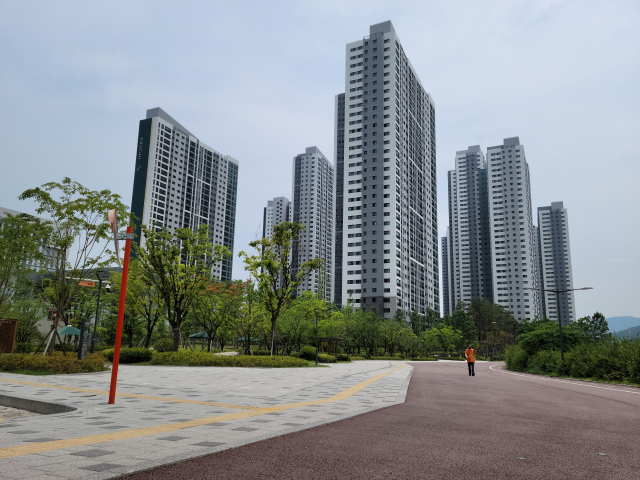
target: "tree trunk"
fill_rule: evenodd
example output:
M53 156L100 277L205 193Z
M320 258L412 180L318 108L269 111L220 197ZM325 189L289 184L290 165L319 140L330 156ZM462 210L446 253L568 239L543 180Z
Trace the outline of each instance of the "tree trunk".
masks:
M180 328L179 323L177 326L173 326L172 329L174 338L173 339L173 345L172 349L173 351L177 351L179 350L180 342Z
M271 324L272 322L271 335L271 356L274 356L275 350L275 333L276 323L275 319L272 319Z

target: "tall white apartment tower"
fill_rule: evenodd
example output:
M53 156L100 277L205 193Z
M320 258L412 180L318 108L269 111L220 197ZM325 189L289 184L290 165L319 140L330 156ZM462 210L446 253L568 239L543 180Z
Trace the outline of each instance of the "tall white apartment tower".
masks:
M423 87L390 21L370 26L369 36L345 45L345 93L337 95L335 120L336 196L338 203L336 221L336 260L340 265L337 270L335 289L341 291L336 296L336 303L344 306L350 297L357 307L369 310L374 308L388 319L400 308L407 315L414 309L423 314L430 308L440 313L436 191L435 108L433 100Z
M275 197L274 199L268 201L268 205L264 208L263 219L263 238L271 239L273 234L273 227L283 222L290 222L290 216L291 202L285 197Z
M447 231L447 260L443 260L443 278L445 270L448 283L446 288L447 294L443 300L445 314L453 312L457 305L462 301L468 306L473 298L485 298L493 302L493 292L491 260L491 237L488 204L487 168L484 154L479 146L475 145L456 152L455 170L448 171L449 216L449 227Z
M441 250L442 272L442 282L443 314L448 315L452 313L450 303L450 298L449 261L449 238L450 234L449 227L447 227L447 235L441 238Z
M318 257L324 261L324 268L310 276L298 289L298 295L304 291L312 291L320 297L333 302L334 243L335 205L334 201L335 181L335 168L316 146L306 148L305 153L297 155L293 160L293 189L292 214L293 222L307 226L301 233L299 238L294 240L292 256L292 274L296 274L301 264Z
M563 202L552 202L550 206L538 207L538 225L540 252L540 275L542 282L541 288L563 290L573 288L570 243L567 209L563 207ZM563 325L572 323L575 319L575 303L574 292L560 293L560 302L558 306L556 294L548 292L542 292L542 306L545 317L557 321L559 313Z
M532 215L530 179L529 170L523 146L517 137L505 138L502 145L487 148L490 221L492 237L491 245L493 289L494 302L511 311L517 320L532 320L540 313L539 291L523 289L526 287L539 288L539 278L538 241Z
M141 236L141 224L151 228L164 228L172 232L177 228L190 228L194 230L203 224L209 226L210 242L223 245L233 251L234 241L238 171L239 162L230 156L221 154L203 143L173 118L160 108L147 110L146 119L140 121L131 209L137 218L135 227L136 239L143 245L145 240ZM212 266L212 275L223 280L230 280L232 276L232 257Z

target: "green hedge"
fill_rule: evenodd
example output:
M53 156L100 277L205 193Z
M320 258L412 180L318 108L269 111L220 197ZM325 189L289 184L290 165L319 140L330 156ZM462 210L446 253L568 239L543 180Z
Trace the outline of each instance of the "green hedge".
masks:
M249 355L227 356L214 355L204 352L164 352L154 354L150 364L157 365L203 366L236 367L271 368L298 367L304 367L308 366L308 361L296 358L285 356L253 356Z
M53 355L42 356L41 354L6 354L0 355L0 371L4 371L9 372L19 370L26 370L43 371L52 373L67 374L87 372L95 372L104 371L110 369L105 364L105 358L101 353L87 354L86 358L82 360L78 360L77 356L69 353L65 356L62 352L54 352Z
M506 367L510 370L538 374L600 380L615 382L626 382L640 384L640 340L615 339L611 342L589 343L579 344L565 352L563 364L559 350L541 350L530 356L522 346L518 345L508 347L505 352Z
M30 353L34 351L36 346L29 342L25 342L23 343L17 343L15 346L13 354L14 353Z
M346 355L348 354L339 353L336 357L338 361L350 361L350 358Z
M318 362L321 363L336 363L338 359L334 356L328 354L320 353L318 355ZM315 359L315 354L314 356L314 361Z
M153 351L145 348L125 348L120 350L119 363L126 364L130 364L148 362L152 359ZM102 351L102 354L106 357L109 362L113 362L114 349Z
M315 347L311 346L305 346L300 349L300 350L298 354L300 358L302 358L311 361L315 361L316 349Z

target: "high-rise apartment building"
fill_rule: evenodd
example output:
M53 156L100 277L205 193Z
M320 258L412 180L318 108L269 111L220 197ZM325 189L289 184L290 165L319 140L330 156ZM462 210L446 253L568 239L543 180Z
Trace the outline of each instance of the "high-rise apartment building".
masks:
M450 305L450 294L449 265L449 239L450 231L448 226L447 229L447 235L441 238L441 250L442 272L442 281L441 281L443 290L442 294L443 304L443 314L448 315L452 313Z
M504 139L503 145L487 148L487 176L490 214L492 273L494 303L501 305L513 313L517 320L532 320L541 314L539 296L539 292L525 289L524 287L539 288L539 271L538 240L532 217L530 178L528 165L523 147L518 137Z
M540 251L540 258L539 263L541 282L541 288L556 290L573 289L571 255L567 209L563 207L563 202L552 202L550 206L538 207L538 228ZM568 324L576 320L575 313L575 303L574 292L560 293L560 302L558 306L556 294L549 292L542 292L541 299L542 311L547 318L557 321L559 313L563 325Z
M463 302L468 306L473 298L485 298L493 302L493 292L491 258L491 237L488 202L487 166L484 154L477 144L465 150L456 152L455 170L448 171L449 214L449 226L446 239L447 259L443 259L443 278L447 277L446 293L443 300L445 314L453 312L459 303Z
M201 225L208 225L211 243L227 246L233 252L234 242L238 170L238 161L230 156L221 154L205 144L160 108L147 110L146 120L140 120L131 210L138 218L135 230L137 240L144 244L144 240L141 236L141 224L151 228L164 228L172 232L177 228L197 229ZM212 266L212 275L223 280L230 280L232 273L232 257Z
M290 222L290 216L291 202L285 197L276 197L272 200L268 200L268 206L264 208L263 219L263 238L271 239L273 234L273 227L283 222Z
M336 261L341 263L336 272L335 290L342 290L336 297L336 304L345 305L350 297L359 308L369 309L374 308L386 318L392 317L399 308L407 315L414 309L423 314L430 308L440 313L439 287L436 184L435 107L408 58L391 21L370 26L370 35L346 45L345 74L345 93L337 96L335 119L336 197L339 204L336 211Z
M308 277L298 290L299 294L306 290L312 291L320 297L330 301L334 300L333 291L334 255L333 248L334 240L335 210L334 198L335 184L335 174L334 167L319 149L315 146L306 148L305 153L295 156L293 160L293 177L292 214L293 222L302 224L306 226L298 238L294 240L292 255L292 274L296 275L302 263L319 257L324 263L324 268Z

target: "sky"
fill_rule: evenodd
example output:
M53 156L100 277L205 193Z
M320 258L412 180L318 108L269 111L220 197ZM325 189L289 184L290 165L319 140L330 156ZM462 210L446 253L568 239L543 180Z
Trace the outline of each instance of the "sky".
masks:
M375 1L140 1L132 0L111 2L0 0L0 206L34 214L36 205L16 199L24 190L69 176L90 189L111 189L130 205L138 127L148 108L161 107L207 145L240 160L235 247L236 253L261 234L262 209L273 196L291 196L292 158L309 146L317 146L334 162L334 96L344 91L345 44L368 35L370 25L391 19L409 58L436 107L436 131L439 235L445 235L448 221L446 175L454 166L455 152L471 145L499 146L505 137L520 136L530 166L533 209L561 200L568 209L574 286L595 288L575 295L578 318L599 311L608 316L640 316L640 49L640 1L576 1ZM235 257L233 278L246 278L241 261Z

